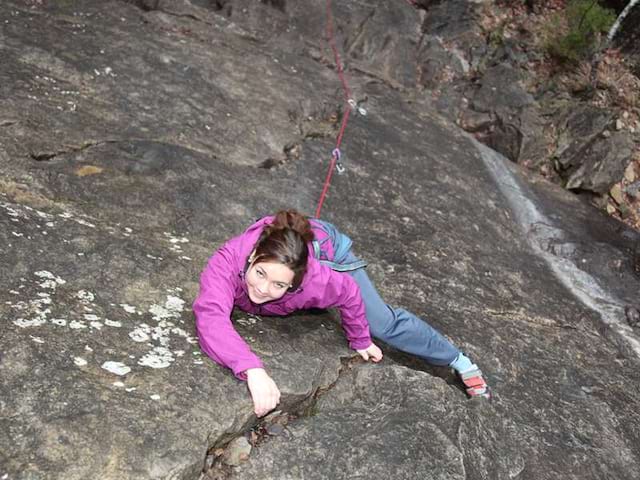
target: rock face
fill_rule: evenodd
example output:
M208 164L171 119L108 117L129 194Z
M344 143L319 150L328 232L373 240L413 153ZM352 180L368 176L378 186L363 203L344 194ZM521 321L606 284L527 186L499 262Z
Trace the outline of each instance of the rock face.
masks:
M567 181L566 187L570 189L579 189L588 190L601 194L608 192L612 185L612 179L622 178L634 148L633 142L628 136L615 131L615 121L611 114L603 110L587 106L581 106L567 112L558 128L559 133L558 144L554 157L557 165L557 169Z
M527 25L526 12L543 12L545 2L528 1L518 5L507 2L469 2L461 0L446 2L425 2L421 4L426 11L423 32L419 85L430 90L438 110L484 143L513 161L545 174L567 188L601 195L622 179L624 168L634 161L640 138L635 118L630 120L628 110L635 111L636 102L635 93L629 93L629 101L621 100L612 108L595 107L608 89L623 98L627 87L622 88L613 81L619 74L603 73L604 79L590 98L585 93L589 86L589 72L578 75L573 71L575 95L569 95L569 89L558 85L568 80L559 74L549 80L539 80L553 67L544 56L543 42L537 36L549 34L548 29ZM582 137L580 127L585 111L600 109L592 114L596 119L624 115L627 121L611 117L606 128L616 132L614 138L603 136ZM631 61L637 57L637 23L629 20L624 22L616 43ZM562 158L558 159L554 152L568 142L578 145L582 153L573 157L572 168L566 169ZM627 74L625 81L630 83L629 92L635 92L640 84L637 76ZM630 10L637 20L637 8Z
M345 471L352 477L371 475L384 475L395 478L465 479L465 449L473 450L474 446L467 444L470 435L476 442L484 421L498 420L488 403L467 408L461 418L455 408L459 393L444 382L423 372L409 371L400 366L361 367L344 372L337 384L317 403L317 414L298 421L287 429L287 434L269 441L255 459L238 469L237 478L268 478L297 479L346 478ZM500 462L511 463L506 454ZM327 466L319 471L316 466L323 463ZM517 469L517 459L512 466Z
M388 349L381 366L354 361L333 312L305 312L285 318L259 318L235 312L235 326L262 358L283 393L281 410L290 417L248 453L246 442L233 462L227 444L258 429L246 386L199 352L190 305L198 291L198 275L212 251L258 217L288 205L310 213L315 209L346 103L325 33L325 3L308 1L6 1L0 6L0 169L0 319L0 479L64 479L345 478L376 474L390 478L543 479L635 479L640 468L640 421L637 416L639 337L627 320L624 307L638 304L634 252L640 235L589 208L563 190L532 177L482 145L440 115L434 102L414 87L425 81L430 53L445 45L422 35L426 14L406 2L333 2L334 29L351 94L368 113L352 112L342 145L345 174L334 176L322 215L349 233L385 298L425 316L479 363L493 387L494 402L468 401L453 375ZM509 95L509 108L526 109L529 99L519 91ZM435 57L457 65L456 74L465 72L464 55Z

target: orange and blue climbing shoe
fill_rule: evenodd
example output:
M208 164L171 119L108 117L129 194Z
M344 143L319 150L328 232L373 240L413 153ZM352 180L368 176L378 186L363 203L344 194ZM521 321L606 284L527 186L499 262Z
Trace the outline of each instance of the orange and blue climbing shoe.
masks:
M491 393L480 369L474 364L471 368L463 372L459 372L459 376L463 383L467 394L471 398L482 398L491 399Z

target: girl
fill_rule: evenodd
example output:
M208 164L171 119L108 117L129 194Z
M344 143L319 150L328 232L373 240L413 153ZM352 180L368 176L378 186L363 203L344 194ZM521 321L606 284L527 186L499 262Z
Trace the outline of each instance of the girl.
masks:
M430 325L404 309L390 307L384 303L363 268L366 264L351 252L351 240L329 223L307 218L294 210L278 212L275 216L262 218L242 234L226 242L210 259L201 277L200 291L194 307L200 344L205 353L218 363L231 369L236 377L247 381L256 416L263 416L279 403L280 393L275 383L266 372L262 363L234 329L230 318L234 305L246 312L263 315L287 315L297 310L338 308L349 346L360 354L364 360L380 361L384 354L371 340L371 335L398 349L418 356L435 365L448 365L458 373L470 397L490 397L489 390L478 367Z

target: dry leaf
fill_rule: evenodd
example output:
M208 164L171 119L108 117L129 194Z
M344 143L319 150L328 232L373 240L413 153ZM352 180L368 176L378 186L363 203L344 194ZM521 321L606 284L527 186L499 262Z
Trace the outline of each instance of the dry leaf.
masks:
M610 191L611 196L618 205L622 204L624 200L622 190L619 183L613 186Z
M634 165L633 163L630 163L625 170L624 174L624 178L630 183L634 182L636 179L636 175Z
M75 171L75 174L80 177L83 177L91 175L98 174L103 172L103 168L91 165L86 165L79 168Z

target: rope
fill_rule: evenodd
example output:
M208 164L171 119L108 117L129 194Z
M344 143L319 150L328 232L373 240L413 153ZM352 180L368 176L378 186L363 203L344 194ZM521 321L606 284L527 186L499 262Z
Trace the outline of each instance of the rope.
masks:
M344 93L346 106L341 125L336 141L336 146L333 151L329 167L315 214L315 218L319 218L324 201L333 175L333 171L340 159L340 147L348 121L351 109L347 101L351 98L351 93L345 77L339 53L335 43L333 28L333 20L331 4L331 0L327 0L326 5L326 16L327 18L326 31L327 40L333 52L338 75L342 84Z
M329 167L317 207L315 214L315 218L319 218L324 201L329 188L333 172L337 165L339 170L343 170L340 160L340 148L351 110L350 100L351 98L351 93L345 77L342 64L338 50L335 43L333 27L333 20L331 0L326 0L326 16L327 20L326 27L326 34L327 40L333 52L337 71L343 88L346 106L345 112L343 116L341 126L336 141L336 146L333 151ZM412 6L417 7L416 0L405 0Z

